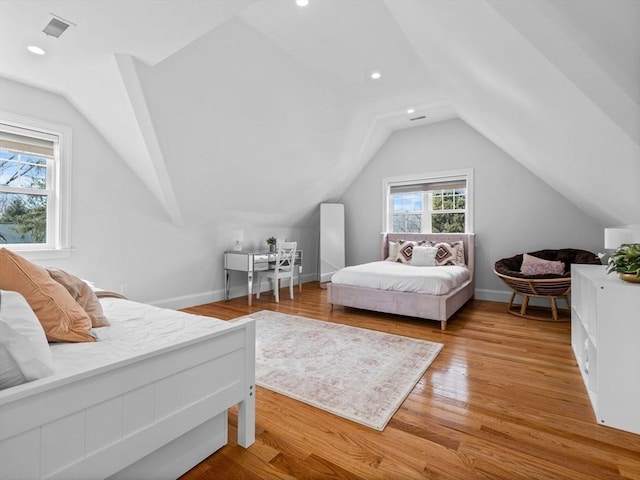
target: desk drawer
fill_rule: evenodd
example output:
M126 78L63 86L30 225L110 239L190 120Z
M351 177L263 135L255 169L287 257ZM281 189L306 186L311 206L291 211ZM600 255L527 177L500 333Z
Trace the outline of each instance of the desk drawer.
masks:
M254 255L254 271L265 271L269 269L269 255L265 253L266 254L258 254Z

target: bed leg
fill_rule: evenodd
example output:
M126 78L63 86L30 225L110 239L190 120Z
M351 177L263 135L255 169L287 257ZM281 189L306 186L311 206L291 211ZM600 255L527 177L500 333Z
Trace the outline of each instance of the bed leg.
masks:
M255 378L255 322L251 321L247 326L245 343L246 349L246 356L245 358L247 369L245 373L245 392L243 396L243 400L238 403L238 420L237 443L242 447L247 448L255 442L255 424L256 420L255 409L255 397L256 393Z
M250 385L248 395L243 401L238 404L238 436L237 443L242 447L247 448L254 443L255 439L255 385Z
M444 331L446 330L446 326L447 322L446 320L441 320L441 330Z

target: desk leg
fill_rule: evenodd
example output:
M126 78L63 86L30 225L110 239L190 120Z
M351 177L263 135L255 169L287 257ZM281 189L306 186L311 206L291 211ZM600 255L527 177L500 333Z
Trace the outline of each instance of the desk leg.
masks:
M229 299L229 290L230 286L229 281L229 274L227 269L224 269L224 275L225 295L225 301L228 301Z
M247 271L248 287L248 306L252 306L252 294L253 276L253 272L249 271L248 273Z
M298 269L298 276L299 288L299 292L302 293L302 266L299 266Z

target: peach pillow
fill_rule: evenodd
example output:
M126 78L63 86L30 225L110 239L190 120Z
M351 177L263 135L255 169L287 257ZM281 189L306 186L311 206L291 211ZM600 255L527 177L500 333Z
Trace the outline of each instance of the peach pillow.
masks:
M110 325L103 312L102 307L96 295L89 285L84 281L76 276L59 269L47 268L49 275L56 281L66 288L69 293L90 317L93 329Z
M62 285L55 281L45 269L4 248L0 248L0 289L16 291L23 295L38 318L49 342L91 342L96 340L91 334L91 320L89 316Z

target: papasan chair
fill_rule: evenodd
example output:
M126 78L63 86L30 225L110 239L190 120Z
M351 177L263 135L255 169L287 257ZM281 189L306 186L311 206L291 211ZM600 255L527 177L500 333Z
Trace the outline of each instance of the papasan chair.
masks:
M569 293L571 289L571 264L590 264L601 265L600 258L594 253L584 250L569 248L555 250L551 249L541 250L525 254L520 254L499 260L495 263L494 273L513 290L507 311L518 316L539 320L559 320L557 299L562 299L567 303L567 309L564 313L570 314L570 306ZM549 298L551 305L551 319L526 314L530 297ZM520 305L514 303L517 294L522 296L522 301ZM526 263L523 270L523 259ZM551 271L555 273L547 273Z

